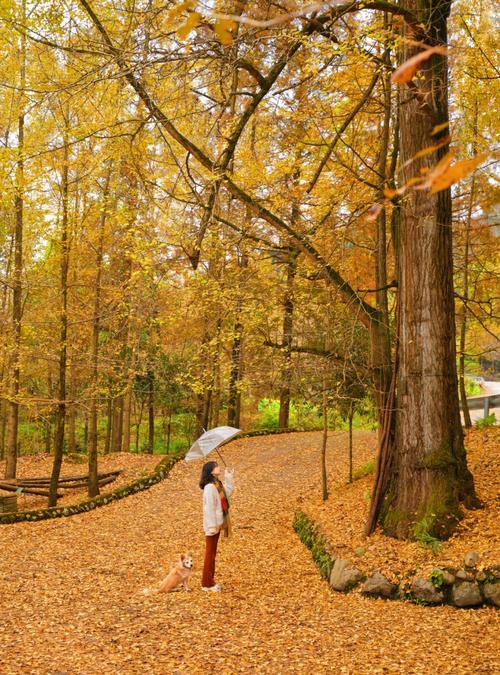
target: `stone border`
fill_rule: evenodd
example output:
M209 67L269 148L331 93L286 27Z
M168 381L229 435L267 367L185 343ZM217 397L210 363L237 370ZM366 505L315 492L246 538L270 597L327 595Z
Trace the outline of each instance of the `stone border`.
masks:
M27 521L31 522L75 515L87 512L141 491L146 490L166 478L174 465L186 455L186 449L166 457L160 461L151 474L114 490L76 504L58 507L57 506L34 510L0 513L0 525ZM227 445L236 440L249 437L300 432L305 431L300 429L277 429L275 430L261 430L243 433L236 436L228 441Z
M302 511L298 510L294 514L293 527L302 542L311 552L312 558L319 567L320 575L328 582L331 589L338 592L346 593L356 590L366 597L407 600L417 604L432 606L446 604L459 608L471 608L486 605L500 607L500 566L482 570L476 569L480 556L473 551L466 554L463 569L448 569L435 568L428 578L420 576L405 579L402 583L394 583L378 569L367 576L348 560L339 558L335 559L330 555L327 541L311 518Z

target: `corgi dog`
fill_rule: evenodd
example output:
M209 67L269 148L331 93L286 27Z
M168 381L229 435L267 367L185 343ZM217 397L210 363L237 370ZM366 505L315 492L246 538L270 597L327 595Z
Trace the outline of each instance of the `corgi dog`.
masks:
M146 596L152 593L170 592L179 591L182 584L186 591L189 591L189 580L192 573L193 564L193 560L190 553L181 554L178 562L170 571L168 575L163 579L158 588L154 589L145 588L143 592Z

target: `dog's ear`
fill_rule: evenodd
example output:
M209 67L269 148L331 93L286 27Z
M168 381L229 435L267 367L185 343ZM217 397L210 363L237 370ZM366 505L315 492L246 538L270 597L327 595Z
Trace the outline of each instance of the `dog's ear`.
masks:
M185 560L186 557L185 554L181 554L180 557L181 561Z

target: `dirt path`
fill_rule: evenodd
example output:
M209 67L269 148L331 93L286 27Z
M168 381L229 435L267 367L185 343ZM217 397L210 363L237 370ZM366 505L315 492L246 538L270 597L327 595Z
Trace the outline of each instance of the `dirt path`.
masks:
M223 594L203 594L199 588L203 542L201 527L201 494L197 486L199 463L179 463L169 478L152 489L84 515L56 521L3 527L0 532L0 673L98 674L135 673L408 673L499 673L500 663L495 654L499 615L492 609L465 611L448 607L428 608L397 602L385 602L331 593L318 575L309 553L290 529L298 494L307 490L317 476L319 434L309 433L241 440L226 448L225 457L236 468L237 486L233 501L234 538L221 542L217 579L225 585ZM143 597L141 588L156 583L181 550L191 549L197 565L193 581L193 592ZM331 439L330 459L345 451L345 435ZM359 432L355 440L366 443L370 436Z

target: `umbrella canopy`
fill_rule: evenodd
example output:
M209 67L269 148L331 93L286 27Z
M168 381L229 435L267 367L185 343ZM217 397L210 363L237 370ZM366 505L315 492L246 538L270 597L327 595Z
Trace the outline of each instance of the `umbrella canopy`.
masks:
M184 460L188 461L206 456L212 451L242 431L237 428L226 426L221 426L209 430L202 434L193 444L186 455Z

